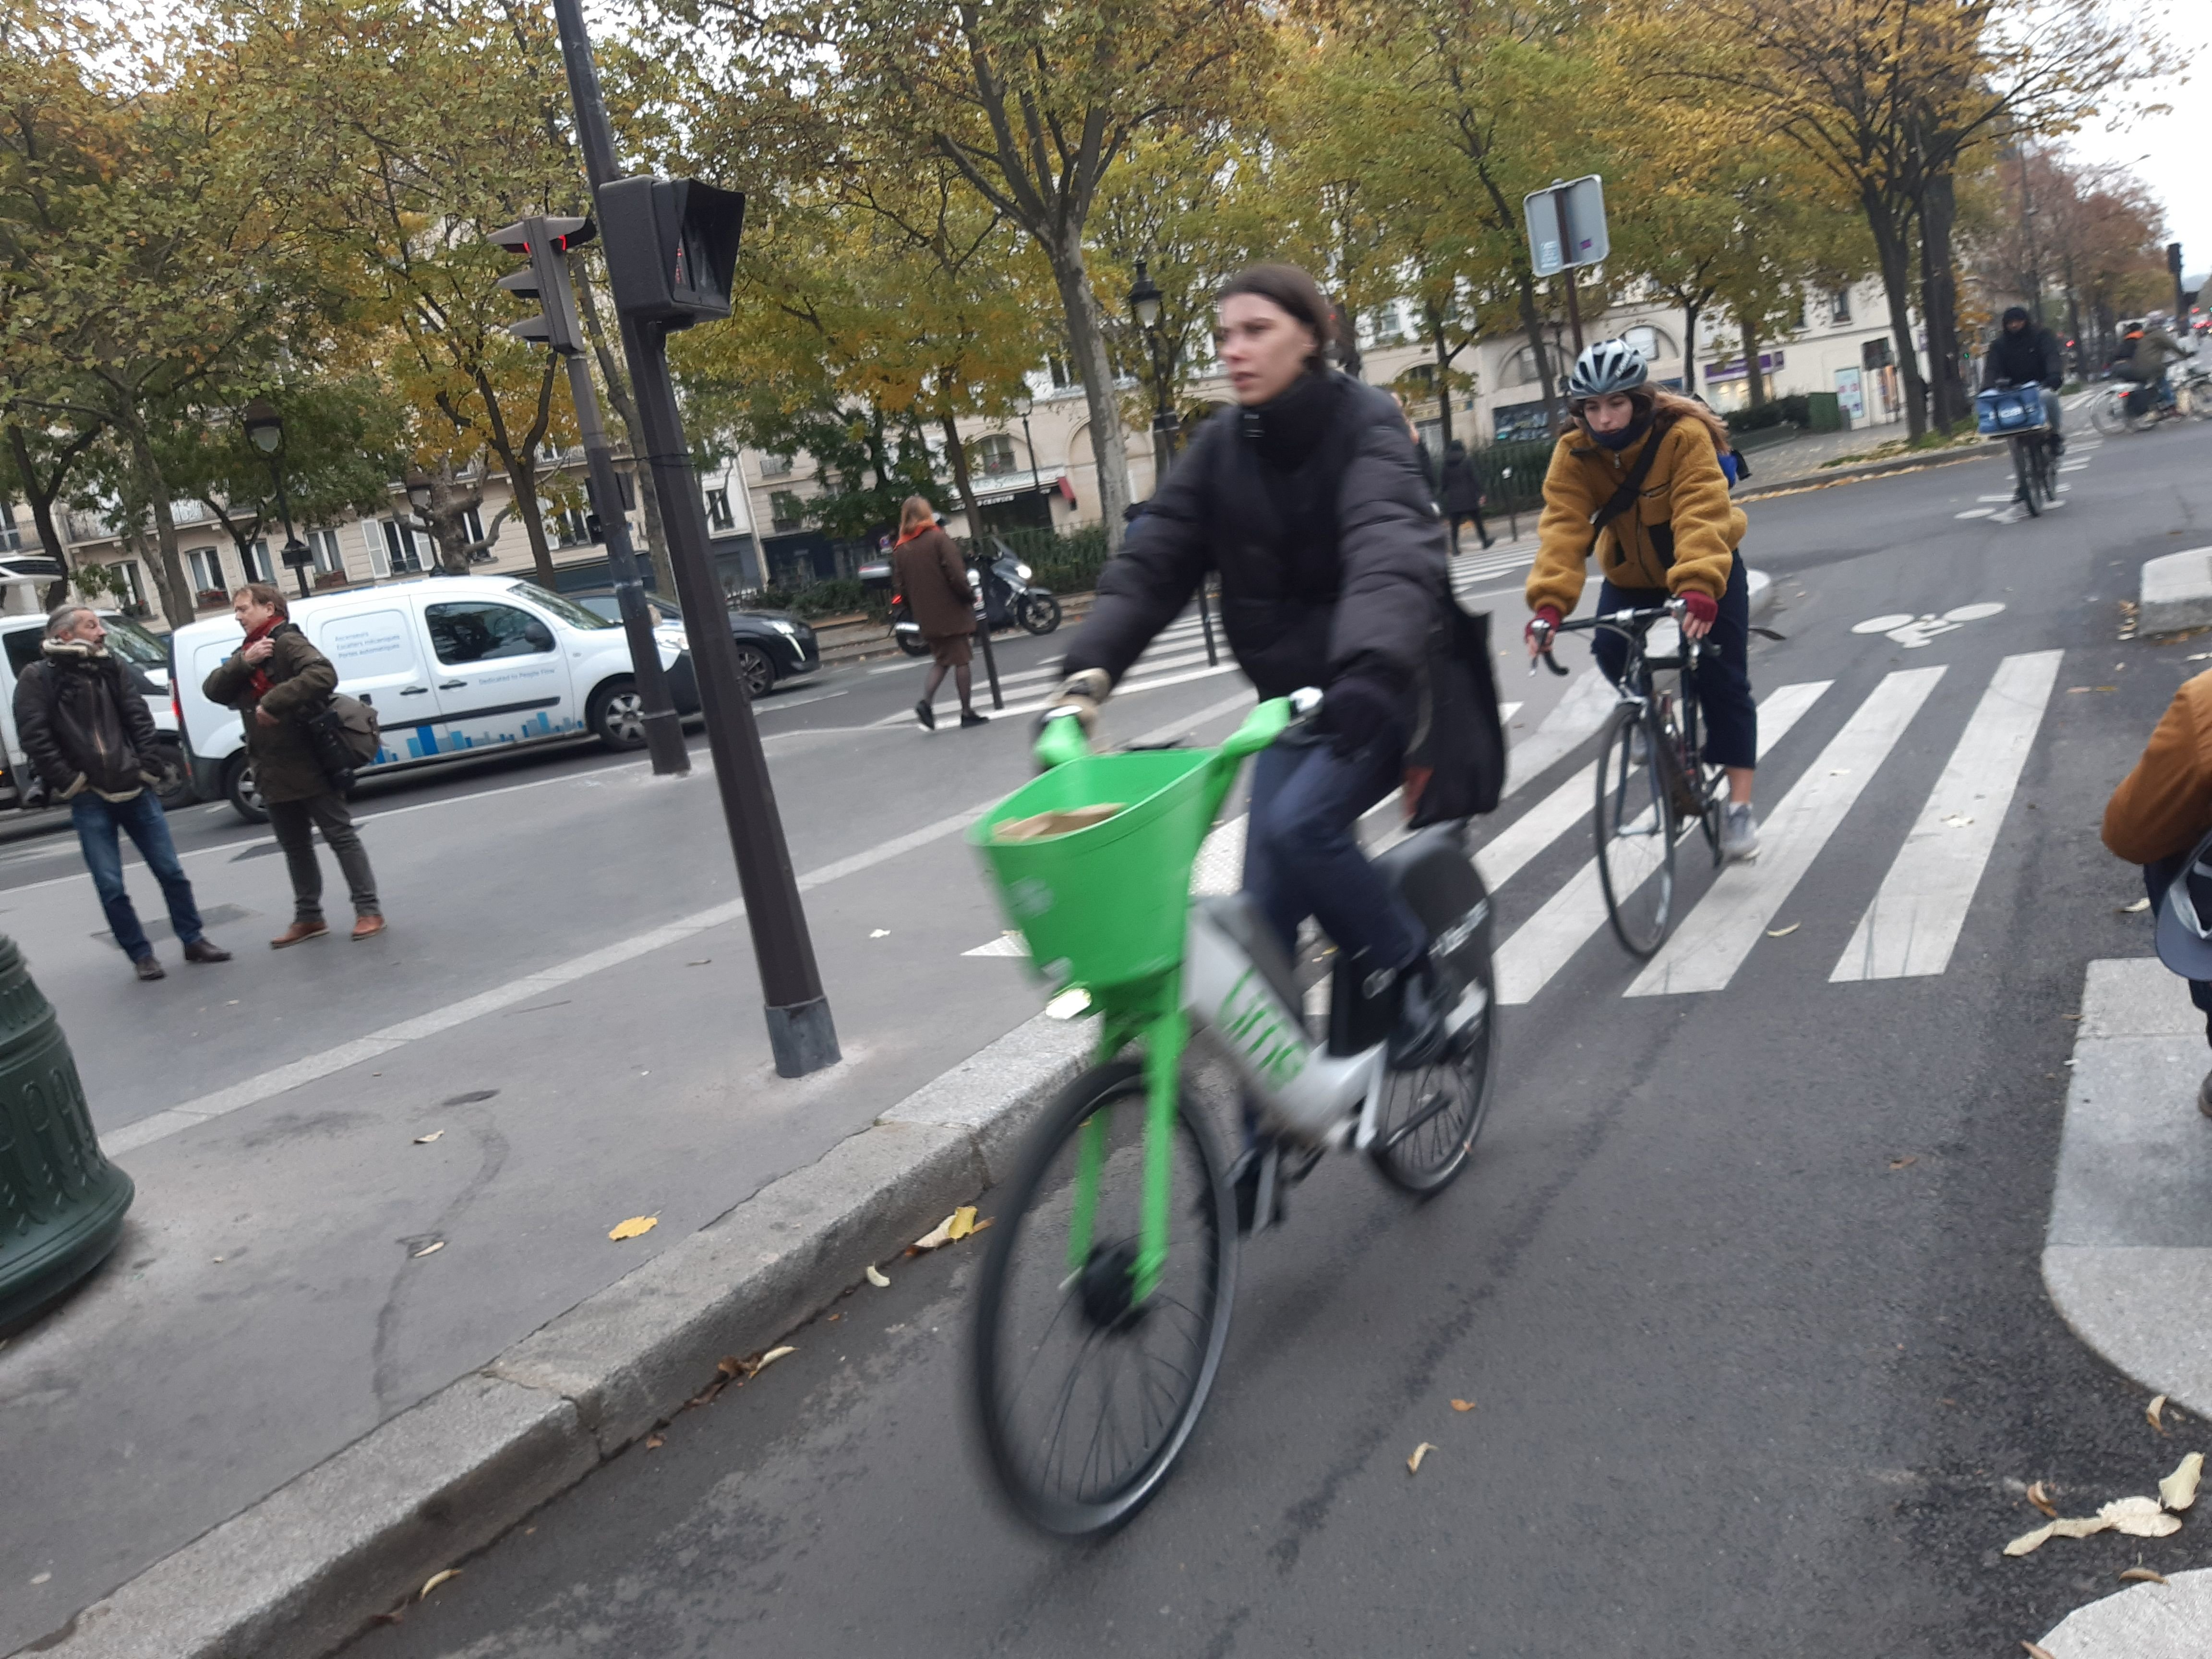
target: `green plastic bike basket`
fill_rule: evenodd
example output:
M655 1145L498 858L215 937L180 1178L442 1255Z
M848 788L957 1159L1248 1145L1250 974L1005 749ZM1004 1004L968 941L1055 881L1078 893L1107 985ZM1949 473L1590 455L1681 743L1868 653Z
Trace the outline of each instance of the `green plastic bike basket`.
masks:
M1042 774L994 808L969 834L994 877L1006 917L1027 941L1032 962L1041 971L1065 962L1069 981L1091 989L1133 983L1176 966L1183 954L1190 870L1210 823L1209 777L1214 751L1180 750L1084 756ZM1043 812L1116 803L1123 809L1094 826L1059 836L1016 842L994 840L996 825Z

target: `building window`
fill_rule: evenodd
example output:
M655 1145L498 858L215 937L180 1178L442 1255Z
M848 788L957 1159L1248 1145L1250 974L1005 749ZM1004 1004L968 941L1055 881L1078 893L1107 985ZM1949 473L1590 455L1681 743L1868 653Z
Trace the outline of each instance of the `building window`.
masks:
M725 487L705 490L705 503L708 519L711 528L717 531L730 531L735 526L729 492Z
M793 457L789 454L763 453L759 466L759 474L763 479L788 477L793 470Z
M558 545L563 549L588 544L591 539L587 512L580 507L571 507L558 511L553 520Z
M1080 378L1069 361L1056 355L1048 355L1046 361L1052 385L1056 389L1064 390L1080 385Z
M276 579L271 568L270 546L266 538L258 538L246 545L243 561L249 580L273 584Z
M484 540L484 532L478 508L471 507L464 510L462 517L463 526L471 544L479 544Z
M1001 434L993 434L977 440L970 447L971 458L975 469L988 477L1003 477L1017 471L1017 458L1015 447L1010 436Z
M410 526L394 519L387 519L381 521L389 573L394 575L421 574L426 568L427 538Z
M1848 325L1851 320L1850 298L1849 289L1838 289L1832 293L1829 299L1828 315L1831 325Z
M778 491L771 493L770 506L773 532L781 534L802 528L805 514L802 498L794 491Z
M1508 358L1499 370L1497 382L1501 387L1540 385L1542 378L1533 348L1523 345ZM1563 379L1565 362L1557 348L1547 347L1547 356L1550 358L1554 383Z
M1662 331L1650 325L1638 325L1626 329L1621 337L1649 363L1675 356L1674 342Z
M315 570L322 574L343 574L344 565L337 532L331 529L309 532L307 540L313 558Z
M141 567L137 562L122 562L110 568L119 585L120 608L130 617L144 617L148 612Z
M224 573L218 550L213 548L189 550L185 556L196 592L226 593Z

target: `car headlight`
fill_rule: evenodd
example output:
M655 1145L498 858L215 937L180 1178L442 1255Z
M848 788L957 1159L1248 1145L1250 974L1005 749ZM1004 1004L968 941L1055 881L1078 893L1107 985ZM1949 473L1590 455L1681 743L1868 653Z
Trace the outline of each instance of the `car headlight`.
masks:
M1016 567L1019 578L1024 581L1031 580L1033 574L1031 568L1025 563L1018 562Z
M773 619L770 625L776 630L787 637L795 641L799 637L799 629L793 623L781 619Z

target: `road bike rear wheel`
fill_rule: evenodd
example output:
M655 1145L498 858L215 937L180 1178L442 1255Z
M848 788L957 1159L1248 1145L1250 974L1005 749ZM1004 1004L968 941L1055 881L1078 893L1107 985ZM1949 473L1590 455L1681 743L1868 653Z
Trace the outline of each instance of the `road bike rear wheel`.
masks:
M1465 1169L1494 1096L1497 1066L1495 975L1486 947L1476 969L1475 983L1466 988L1462 1000L1479 1000L1480 1010L1456 1036L1450 1051L1433 1066L1387 1074L1370 1156L1386 1179L1406 1192L1425 1196L1443 1189Z
M1671 926L1676 818L1662 751L1668 736L1648 706L1624 704L1614 712L1606 731L1595 774L1595 834L1599 872L1611 925L1626 950L1638 957L1649 957L1663 944Z
M1123 1060L1090 1070L1064 1091L1033 1130L1015 1173L1002 1189L979 1281L972 1352L975 1398L984 1444L999 1485L1017 1511L1042 1529L1067 1536L1096 1533L1123 1523L1155 1493L1191 1435L1214 1380L1227 1334L1237 1262L1233 1201L1212 1130L1187 1096L1181 1101L1165 1151L1170 1200L1167 1256L1150 1295L1135 1297L1139 1219L1146 1173L1148 1098L1141 1065Z

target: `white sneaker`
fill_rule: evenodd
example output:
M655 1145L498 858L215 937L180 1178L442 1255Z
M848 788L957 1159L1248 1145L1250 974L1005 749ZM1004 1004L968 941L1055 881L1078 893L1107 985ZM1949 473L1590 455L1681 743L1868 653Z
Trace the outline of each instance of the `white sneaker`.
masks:
M1720 842L1721 851L1724 858L1732 861L1747 860L1758 854L1759 842L1752 805L1748 803L1728 805L1723 810Z

